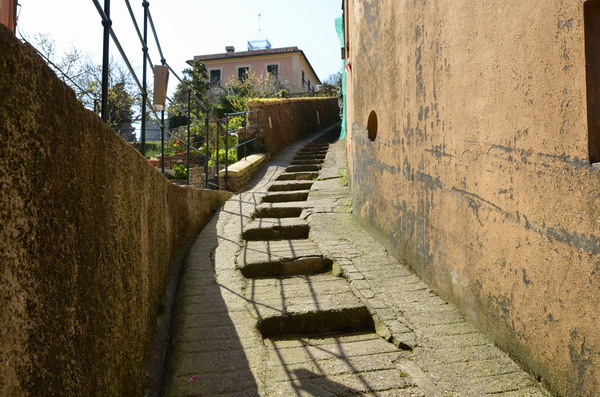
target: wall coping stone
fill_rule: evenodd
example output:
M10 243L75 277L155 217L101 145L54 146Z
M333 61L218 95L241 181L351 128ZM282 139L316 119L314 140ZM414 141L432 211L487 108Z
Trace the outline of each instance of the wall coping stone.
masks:
M228 177L237 178L244 176L258 168L261 164L267 160L267 154L252 154L241 160L227 167ZM225 169L219 171L219 176L221 177L225 175Z

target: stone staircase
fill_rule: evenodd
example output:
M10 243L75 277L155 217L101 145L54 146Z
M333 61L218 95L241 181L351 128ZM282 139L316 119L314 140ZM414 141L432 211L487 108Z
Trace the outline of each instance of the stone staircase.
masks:
M301 389L309 395L329 395L324 390L340 389L339 395L350 395L374 392L379 387L392 390L402 390L402 395L421 395L416 386L403 377L394 362L403 351L376 334L373 317L366 305L353 291L347 279L340 276L340 269L333 261L320 253L316 243L309 239L310 225L307 219L311 210L308 200L312 185L318 178L330 144L337 140L338 131L334 130L313 140L298 150L290 164L268 187L266 193L242 231L244 243L236 259L237 268L247 278L245 299L256 320L256 326L265 339L270 352L267 375L268 395L297 395ZM338 367L338 375L352 378L319 386L322 374L311 362L319 362ZM382 379L365 380L351 387L352 380L360 379L362 370L368 376L377 375L383 367L390 378L384 383ZM315 361L306 356L313 345L322 358ZM287 357L296 349L301 358ZM366 366L363 370L353 365Z
M242 235L245 245L238 257L237 262L241 271L249 280L246 297L256 315L258 328L264 337L277 337L339 333L374 332L373 319L366 307L352 291L346 280L331 273L332 262L318 253L316 245L308 239L310 227L305 215L306 202L313 182L318 177L330 143L337 139L336 130L310 142L298 150L292 161L268 188L262 204L256 207L252 221L245 225Z
M231 198L201 233L188 254L178 294L163 392L164 397L195 396L444 396L448 395L549 396L535 381L466 322L456 310L436 295L410 271L395 261L380 244L353 220L347 188L340 183L345 160L345 142L329 143L337 139L338 130L334 129L303 145L299 144L269 164L267 172L258 175L252 189Z

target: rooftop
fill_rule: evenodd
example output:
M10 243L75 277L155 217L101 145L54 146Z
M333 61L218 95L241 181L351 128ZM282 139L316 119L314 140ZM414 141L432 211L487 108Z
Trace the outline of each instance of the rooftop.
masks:
M253 56L267 55L287 53L300 52L304 56L304 52L295 46L293 47L275 48L267 49L244 51L237 52L231 47L227 47L228 49L231 48L231 50L224 53L210 54L204 55L194 56L194 60L198 60L203 61L223 59L244 57Z
M203 61L201 62L249 57L280 54L298 53L302 56L317 79L320 85L321 81L303 51L296 46L290 47L274 48L243 51L235 52L235 48L232 46L226 46L226 52L222 53L202 55L194 56L193 61Z

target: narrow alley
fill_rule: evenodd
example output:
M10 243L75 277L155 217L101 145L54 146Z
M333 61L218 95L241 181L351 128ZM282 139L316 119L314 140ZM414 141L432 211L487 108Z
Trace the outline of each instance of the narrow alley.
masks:
M497 2L398 0L277 1L165 2L70 2L67 13L53 2L0 1L0 191L0 397L107 396L181 397L212 396L513 396L600 397L600 57L600 0L530 1Z
M210 221L192 246L185 260L174 307L173 332L168 354L162 395L169 396L346 396L362 395L385 396L549 396L534 379L463 319L455 308L436 295L405 266L393 259L377 241L358 225L352 215L348 188L345 184L345 141L338 139L340 128L336 126L293 145L273 160L255 177L250 189L229 199Z

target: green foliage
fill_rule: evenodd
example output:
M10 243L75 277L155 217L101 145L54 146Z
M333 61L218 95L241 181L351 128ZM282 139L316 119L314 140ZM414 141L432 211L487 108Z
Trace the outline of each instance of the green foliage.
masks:
M192 60L194 61L190 61L191 68L188 68L183 71L183 80L186 85L190 87L193 93L198 96L201 101L205 100L206 93L209 88L208 78L208 74L207 70L203 62L196 60ZM202 103L206 104L205 102Z
M133 125L134 113L133 109L135 104L135 99L127 89L127 83L125 77L122 75L120 80L118 81L109 88L108 97L108 123L115 131L118 135L129 141L135 140L134 128Z
M174 128L188 124L188 102L189 101L192 123L198 123L203 119L204 108L208 107L207 93L210 87L208 81L208 75L206 67L202 62L196 60L190 62L191 67L184 70L182 79L184 84L179 83L168 107L169 123L169 128ZM200 102L198 104L197 98Z
M232 79L225 85L210 86L206 66L198 61L193 61L191 67L183 71L185 85L179 84L169 107L169 127L174 128L188 124L188 120L186 114L188 106L188 99L194 95L213 112L211 118L223 118L226 113L246 112L248 101L253 98L278 98L287 97L289 93L287 85L272 75L265 77L248 74L244 80ZM201 150L203 155L208 144L209 157L209 166L216 163L215 143L217 134L216 124L212 121L209 126L208 140L206 144L206 133L203 129L205 124L206 112L203 106L191 99L191 132L194 140L203 146ZM237 153L250 154L257 151L260 143L256 142L244 149L230 150L227 157L230 164L238 160ZM246 121L244 117L231 117L227 127L230 131L242 128ZM220 164L224 164L226 155L224 149L220 149L218 155ZM229 136L229 147L235 146L239 139L235 136ZM222 144L223 129L219 133L220 146ZM193 95L191 96L187 87L191 88Z
M318 97L337 97L339 92L338 88L328 83L324 83L320 86L320 90L316 93Z
M287 83L271 75L265 76L260 76L250 73L243 81L233 78L228 81L226 87L219 87L220 91L214 94L213 103L219 103L219 108L224 113L229 113L242 112L247 110L247 103L250 99L259 98L284 98L289 96L290 90Z
M335 87L338 91L340 91L342 87L342 75L341 71L339 71L331 75L325 80L324 84Z
M172 168L173 172L175 173L169 176L172 179L187 179L187 168L186 166L182 164L177 164L179 165L173 165Z
M181 112L177 112L172 115L169 112L168 123L169 128L175 128L183 126L186 126L188 123L188 117L184 114ZM178 110L174 108L171 110L173 110L177 111Z
M227 154L227 157L228 165L230 165L238 161L237 152L236 150L232 150L230 149ZM225 149L219 149L218 155L219 163L220 167L225 165L225 160L226 156ZM216 165L216 157L213 152L209 161L208 166L212 166Z
M95 63L90 55L74 48L63 54L60 59L56 57L55 42L47 34L37 34L32 41L34 46L51 62L50 66L63 81L73 89L77 97L84 106L101 116L102 66ZM119 63L111 58L109 64L108 99L108 125L120 136L128 141L135 141L133 124L141 118L140 110L141 98L137 91L134 80L123 63Z
M341 71L338 71L337 73L330 75L320 89L324 96L333 96L338 98L340 117L342 119L343 105L342 77Z
M342 171L340 181L341 185L345 187L348 186L348 170L346 166Z
M229 119L229 124L228 126L229 130L235 130L243 127L245 122L245 118L243 117L238 117L233 117Z

